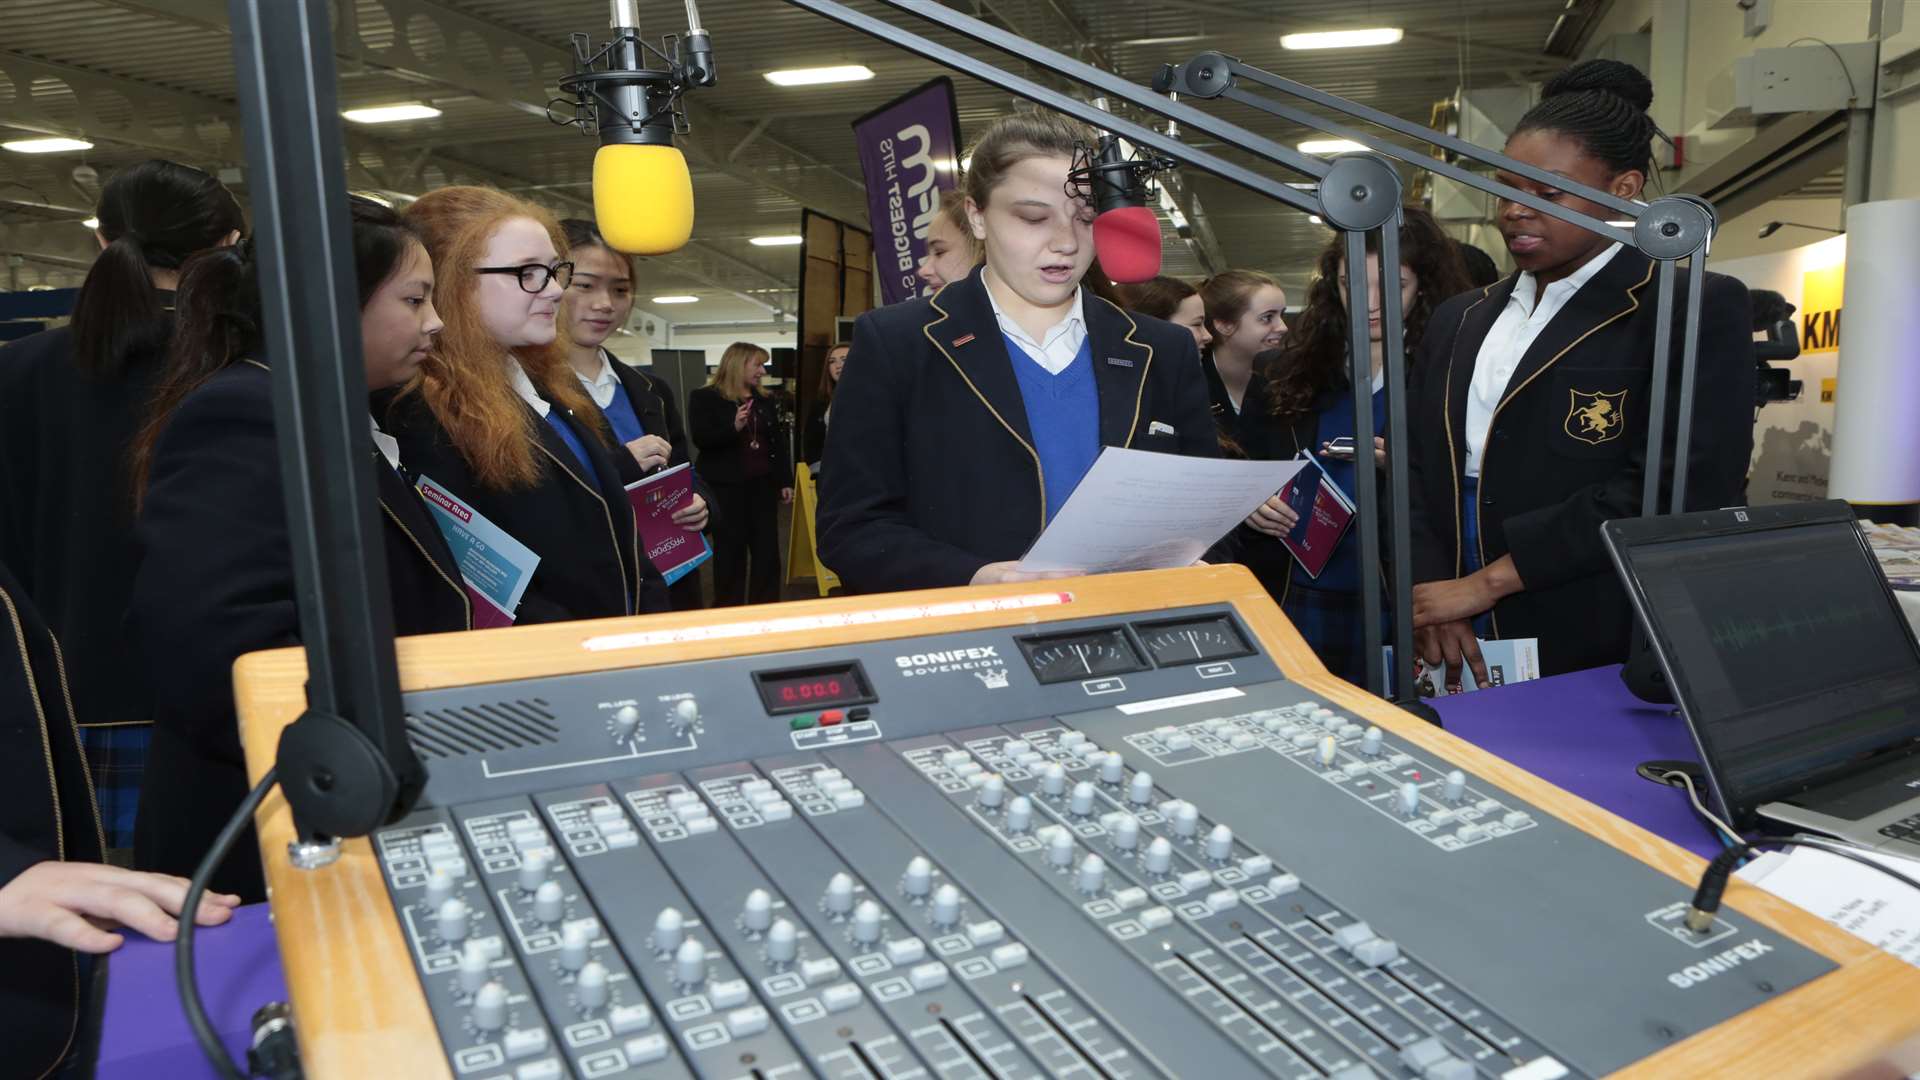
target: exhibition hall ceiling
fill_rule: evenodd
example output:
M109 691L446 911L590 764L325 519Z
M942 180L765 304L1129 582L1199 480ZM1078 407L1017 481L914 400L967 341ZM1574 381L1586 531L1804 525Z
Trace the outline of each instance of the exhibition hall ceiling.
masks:
M752 238L796 233L802 206L861 223L866 217L851 120L943 72L957 84L963 141L1016 103L1008 93L776 0L708 0L700 7L714 43L720 83L692 96L687 149L698 201L693 243L685 251L642 262L640 303L678 324L763 324L794 308L799 249L753 245ZM245 195L230 36L224 0L9 0L0 6L0 141L53 134L89 140L90 150L38 155L0 152L0 245L17 285L76 283L88 260L93 236L84 228L101 176L126 163L158 155L221 171ZM1142 84L1162 65L1214 50L1424 124L1457 88L1535 83L1559 67L1607 0L965 0L953 6ZM453 181L494 183L576 216L589 208L593 140L542 115L569 60L569 34L606 35L607 5L599 0L353 0L335 34L342 109L409 103L440 110L433 119L345 126L351 186L408 195ZM1298 291L1328 233L1302 215L1209 176L1188 178L1205 245L1197 252L1168 232L1168 271L1198 278L1210 265L1264 268ZM1396 26L1403 36L1392 45L1307 51L1283 49L1284 34ZM962 41L883 5L856 0L856 6L1018 73L1058 85L1054 75ZM769 70L864 64L874 77L856 82L783 89L763 78ZM1313 133L1234 106L1207 104L1235 121L1291 145ZM650 0L639 5L648 39L685 28L682 4ZM652 295L696 295L696 304L652 309Z

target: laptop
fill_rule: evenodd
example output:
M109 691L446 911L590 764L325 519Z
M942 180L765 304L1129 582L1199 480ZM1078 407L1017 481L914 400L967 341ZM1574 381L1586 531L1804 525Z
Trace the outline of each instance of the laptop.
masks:
M1920 647L1846 502L1833 501L1609 521L1602 527L1605 543L1698 746L1711 799L1735 828L1824 833L1866 847L1920 858Z

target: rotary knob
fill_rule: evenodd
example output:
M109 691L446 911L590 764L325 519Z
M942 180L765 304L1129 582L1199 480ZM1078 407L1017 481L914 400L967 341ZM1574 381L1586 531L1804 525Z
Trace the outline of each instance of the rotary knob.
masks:
M1417 783L1409 781L1402 784L1398 792L1397 804L1402 816L1413 817L1418 813L1420 805L1420 789Z
M755 888L749 892L744 902L741 917L742 925L748 930L756 933L768 930L772 921L772 898L765 889Z
M1193 837L1197 831L1199 817L1196 806L1187 802L1181 802L1171 816L1173 829L1176 835L1185 838Z
M1079 865L1076 881L1079 891L1090 895L1099 893L1105 885L1106 863L1098 854L1088 854Z
M1083 817L1092 814L1096 798L1096 789L1092 783L1083 781L1074 786L1069 801L1069 810L1073 815Z
M570 971L579 971L587 962L592 936L590 928L579 922L564 925L560 953L560 965Z
M1109 830L1111 841L1117 849L1131 851L1137 846L1140 834L1140 821L1130 813L1120 817Z
M1047 839L1047 860L1054 866L1063 868L1072 865L1075 846L1072 834L1064 828L1057 827Z
M1058 762L1049 763L1041 772L1041 784L1042 790L1046 795L1058 796L1066 790L1066 771Z
M1110 784L1119 784L1124 778L1124 761L1117 752L1108 752L1100 763L1099 775L1102 782Z
M533 892L539 889L548 879L551 870L552 858L547 848L536 848L526 853L523 857L518 876L520 887L527 892Z
M854 911L851 922L851 932L854 940L863 944L871 944L877 942L881 936L882 913L878 904L871 900L861 902Z
M998 773L987 777L982 784L977 795L977 800L980 806L990 809L997 807L1004 801L1007 789L1005 781Z
M444 868L436 867L429 871L426 883L425 901L429 910L437 911L445 902L453 897L456 881Z
M670 715L670 721L677 731L684 733L691 728L700 719L701 713L696 700L692 698L684 698L675 703Z
M507 994L504 986L497 981L485 983L475 994L471 1012L471 1017L475 1027L482 1032L490 1032L498 1030L506 1024Z
M828 912L835 915L846 915L852 911L854 903L854 883L851 877L844 873L836 873L830 879L823 898L823 905Z
M769 929L766 940L766 949L769 962L776 965L790 963L794 960L797 954L797 932L793 923L785 918L775 920Z
M609 970L598 961L591 961L584 965L576 975L575 995L580 1006L589 1010L598 1009L607 1003L609 995Z
M943 884L935 891L931 906L931 920L936 926L951 927L959 922L962 903L961 895L956 887L950 884Z
M691 987L697 986L705 980L707 972L707 954L704 945L696 939L689 939L683 942L675 952L673 961L675 981L682 986Z
M1006 817L1006 828L1008 832L1017 834L1026 832L1032 825L1032 803L1026 796L1017 796L1010 802Z
M558 882L550 880L541 884L535 893L533 905L535 918L540 922L551 924L560 922L564 917L565 912L564 893Z
M459 983L462 989L468 993L475 993L488 982L491 965L491 953L480 941L469 940L465 944L459 960Z
M1151 874L1165 874L1170 870L1172 858L1172 845L1163 837L1155 837L1149 844L1144 856L1144 867Z
M1466 791L1466 780L1464 772L1460 770L1453 770L1446 775L1443 787L1443 799L1450 804L1458 804L1464 799Z
M933 866L925 856L915 856L908 863L902 878L902 888L906 895L917 898L927 896L932 888Z
M448 899L436 911L436 922L439 935L443 940L451 944L457 944L467 937L470 927L470 909L465 902L456 897Z
M615 741L623 743L631 740L636 733L642 717L640 709L634 705L629 704L619 707L613 714L613 732Z
M671 954L684 940L684 916L675 908L670 906L661 910L656 919L652 934L653 947L663 953Z
M1209 834L1205 844L1205 851L1208 858L1216 862L1224 862L1229 858L1232 852L1234 835L1230 827L1223 823L1215 826Z
M1142 771L1135 773L1128 787L1128 798L1131 803L1138 805L1145 805L1150 803L1153 795L1154 781L1150 773Z
M1361 751L1366 757L1377 757L1383 752L1383 732L1377 727L1369 727L1362 736Z

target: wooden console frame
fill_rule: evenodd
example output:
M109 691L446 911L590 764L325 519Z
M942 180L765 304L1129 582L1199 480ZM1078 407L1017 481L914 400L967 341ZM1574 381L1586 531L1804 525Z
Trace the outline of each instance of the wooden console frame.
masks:
M1410 742L1438 754L1676 879L1675 897L1688 896L1704 864L1701 858L1331 676L1249 573L1238 567L1205 567L1016 585L831 599L404 639L397 644L400 678L411 691L987 628L1153 611L1196 604L1229 602L1290 679ZM363 1080L372 1076L433 1080L451 1075L368 841L348 841L338 862L318 872L291 869L284 854L293 832L286 803L276 790L256 816L279 943L308 1077L318 1080ZM1632 1065L1618 1076L1897 1077L1920 1068L1920 970L1736 879L1727 892L1728 905L1831 958L1840 969ZM235 689L249 772L255 782L271 766L280 732L304 708L305 658L297 648L244 656L235 666ZM1071 595L1071 603L794 630L711 636L712 627L1054 593ZM584 642L617 634L702 629L710 636L621 649L588 649Z

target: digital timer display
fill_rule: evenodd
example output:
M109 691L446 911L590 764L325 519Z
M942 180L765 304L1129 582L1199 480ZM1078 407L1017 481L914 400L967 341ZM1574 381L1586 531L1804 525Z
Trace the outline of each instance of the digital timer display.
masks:
M871 703L876 700L858 662L827 666L754 673L753 677L764 706L770 714L790 713Z

